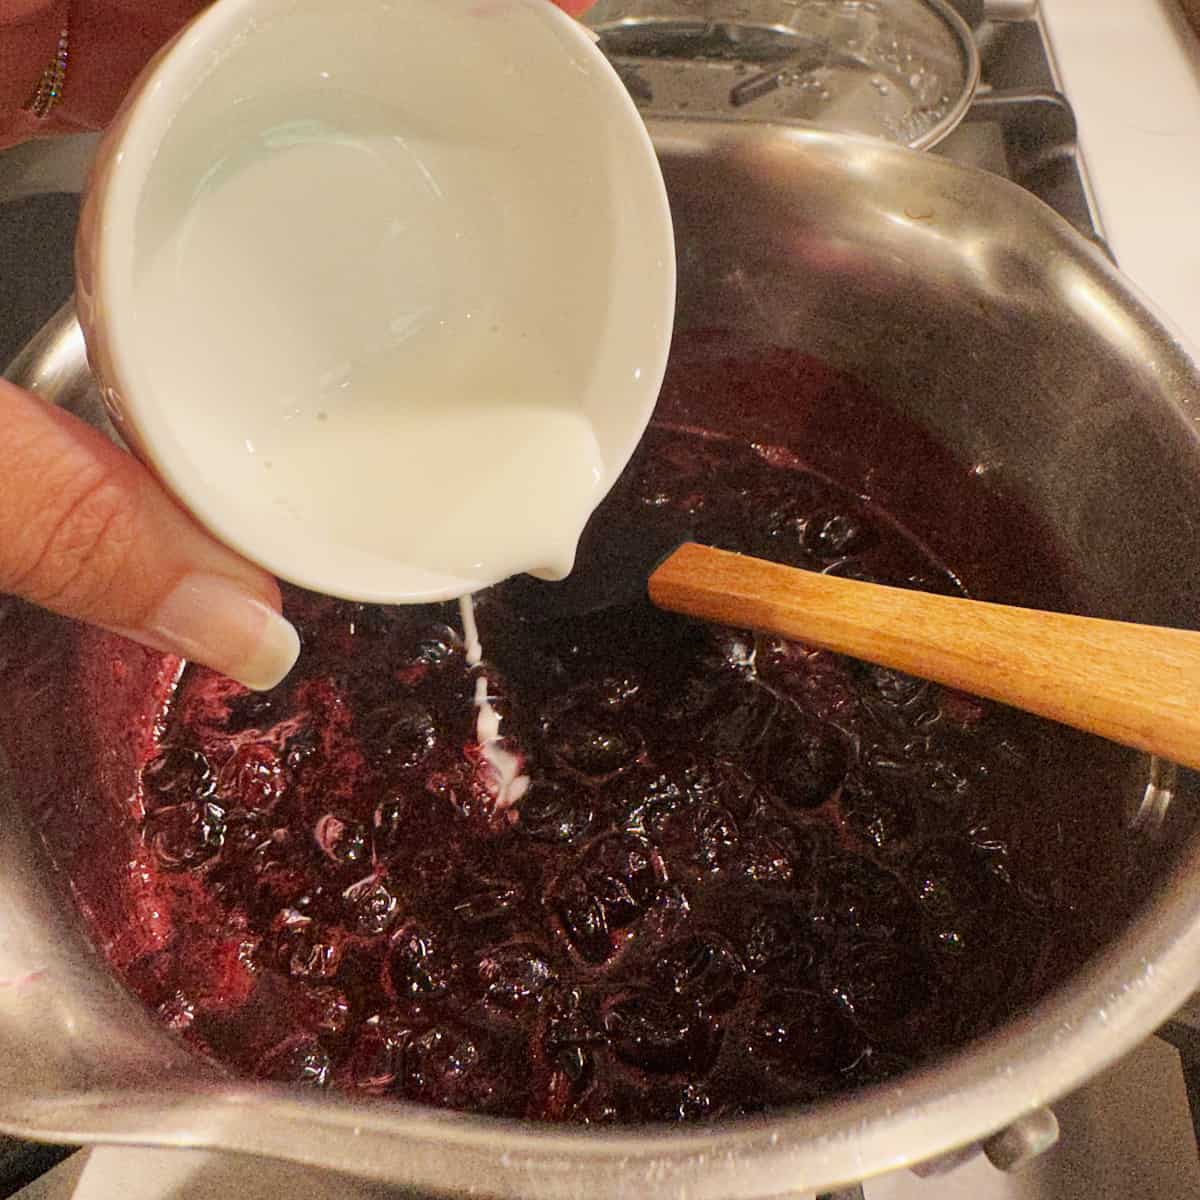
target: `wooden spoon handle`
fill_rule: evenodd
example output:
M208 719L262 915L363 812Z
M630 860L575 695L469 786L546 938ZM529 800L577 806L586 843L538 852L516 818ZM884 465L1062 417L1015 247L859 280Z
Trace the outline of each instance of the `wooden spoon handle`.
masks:
M656 606L707 621L772 633L888 667L1007 704L1192 767L1200 767L1200 633L1037 611L929 594L829 576L687 543L669 557L649 579L649 595Z

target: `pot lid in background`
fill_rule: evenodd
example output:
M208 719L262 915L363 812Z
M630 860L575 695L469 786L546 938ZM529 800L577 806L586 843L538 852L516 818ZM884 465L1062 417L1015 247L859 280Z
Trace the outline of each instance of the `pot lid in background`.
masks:
M979 57L968 26L946 0L599 0L586 18L642 112L806 125L837 131L875 136L916 148L930 147L952 130L966 111L979 80Z

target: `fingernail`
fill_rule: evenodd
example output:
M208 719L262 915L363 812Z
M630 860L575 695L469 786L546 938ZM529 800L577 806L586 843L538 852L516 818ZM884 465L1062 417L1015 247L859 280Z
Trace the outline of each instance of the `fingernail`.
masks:
M299 656L300 642L295 628L276 611L230 579L205 573L186 576L160 605L141 629L118 631L131 638L170 651L214 669L253 690L267 690L278 684L290 671Z

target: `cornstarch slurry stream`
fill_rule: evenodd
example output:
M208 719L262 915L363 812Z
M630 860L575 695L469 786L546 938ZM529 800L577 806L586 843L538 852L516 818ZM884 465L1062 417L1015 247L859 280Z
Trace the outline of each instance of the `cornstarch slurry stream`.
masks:
M489 700L487 674L482 672L476 678L474 700L477 711L476 729L478 742L485 759L491 768L490 789L495 791L495 812L500 813L506 811L521 800L531 784L528 776L520 773L520 760L502 746L500 736L501 717ZM460 598L460 612L463 626L467 663L475 668L482 662L482 648L475 618L473 596L469 594Z

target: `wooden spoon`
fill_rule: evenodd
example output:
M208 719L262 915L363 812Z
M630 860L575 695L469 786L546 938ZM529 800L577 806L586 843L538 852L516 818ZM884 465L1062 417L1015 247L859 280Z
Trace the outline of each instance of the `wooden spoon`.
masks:
M911 591L792 568L687 542L668 556L649 576L649 595L655 606L706 621L776 634L983 696L1163 757L1200 769L1200 633L1039 611Z

